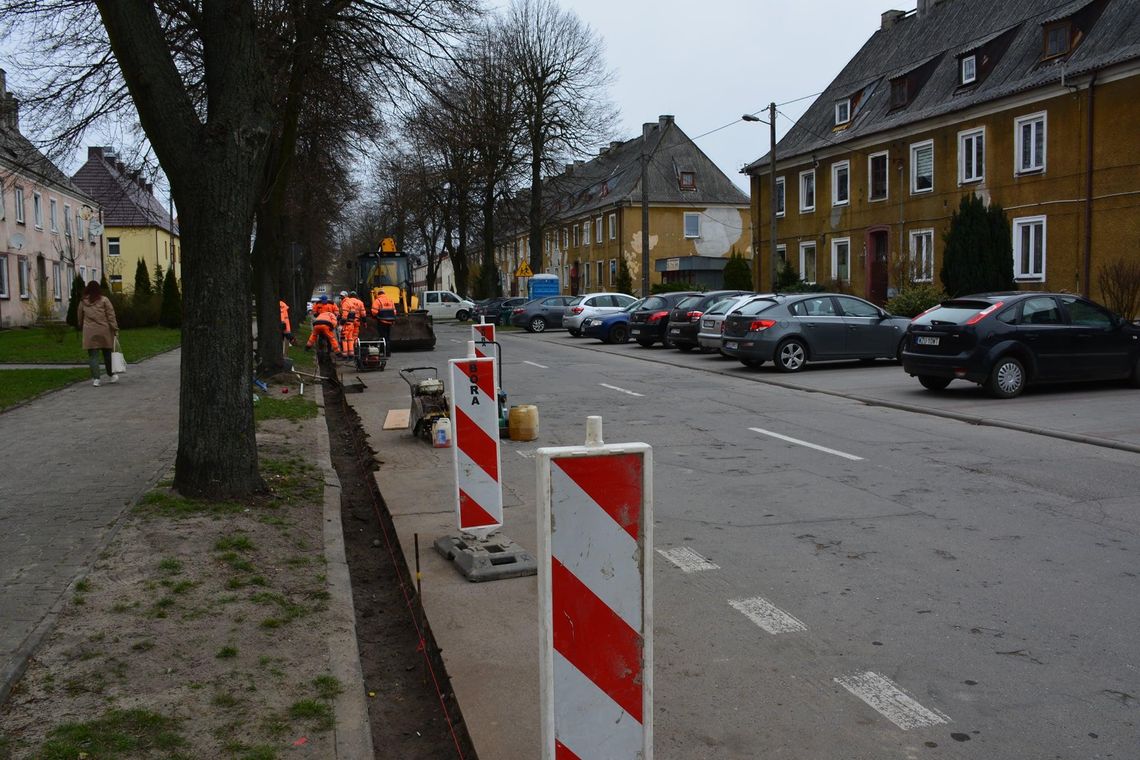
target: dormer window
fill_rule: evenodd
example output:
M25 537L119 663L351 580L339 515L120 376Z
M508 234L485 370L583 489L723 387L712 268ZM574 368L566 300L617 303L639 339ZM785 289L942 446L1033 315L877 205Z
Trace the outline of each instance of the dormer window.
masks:
M891 109L901 108L907 105L909 101L909 93L908 82L905 77L901 77L891 81L891 100L890 98Z
M850 121L851 111L851 102L849 98L835 102L835 123L837 126L846 124Z
M1071 40L1071 26L1068 20L1048 25L1044 28L1044 58L1051 58L1065 55L1070 52Z
M975 82L977 78L976 55L969 55L961 58L960 69L960 85L967 85Z
M681 171L679 174L679 188L682 190L695 190L696 188L695 172L689 171Z

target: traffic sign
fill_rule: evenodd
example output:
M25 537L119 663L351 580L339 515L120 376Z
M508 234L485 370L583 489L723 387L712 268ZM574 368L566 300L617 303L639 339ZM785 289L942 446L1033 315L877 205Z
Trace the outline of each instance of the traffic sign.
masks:
M533 272L527 261L522 261L516 270L514 276L518 278L527 277L533 277Z

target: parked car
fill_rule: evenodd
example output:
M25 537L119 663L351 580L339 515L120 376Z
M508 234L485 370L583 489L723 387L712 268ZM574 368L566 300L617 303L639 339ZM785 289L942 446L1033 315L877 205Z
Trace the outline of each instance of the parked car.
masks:
M756 367L773 360L777 369L784 372L798 372L810 361L883 358L896 359L900 356L908 322L906 318L891 315L868 301L849 295L825 293L768 296L749 301L729 314L724 322L723 353L738 358L745 366Z
M542 332L550 328L560 328L562 324L562 315L567 304L575 298L572 296L551 296L532 300L514 309L511 316L511 324L525 328L530 332Z
M750 300L758 296L754 292L742 295L730 296L713 304L702 314L698 335L698 343L702 351L721 351L723 338L722 334L724 321L728 313Z
M420 301L421 307L427 310L434 320L447 319L455 319L461 322L467 321L471 316L475 305L472 301L465 299L450 291L425 291L421 296Z
M472 310L471 317L472 321L478 323L481 317L488 322L494 322L497 320L501 305L510 298L509 297L501 296L477 301Z
M672 346L684 352L700 346L697 338L700 326L700 320L704 312L711 306L729 296L742 295L749 291L731 290L721 290L708 292L681 301L670 311L667 327L667 336Z
M666 331L669 313L673 307L686 298L701 295L695 291L685 291L649 296L636 311L630 314L630 337L643 347L648 347L659 341L668 346Z
M630 316L641 304L646 299L637 299L618 312L587 317L582 322L581 332L583 336L596 338L606 343L617 344L626 343L629 339L629 328Z
M514 309L521 306L529 300L524 297L515 297L513 298L508 298L499 305L499 309L495 316L495 323L500 326L511 325L511 316Z
M1028 384L1128 378L1133 386L1140 387L1140 326L1122 319L1094 301L1070 293L1018 292L974 295L948 300L917 316L910 324L902 357L903 369L929 390L943 390L953 379L964 379L984 386L995 398L1012 398L1020 394Z
M563 312L562 323L572 337L579 337L582 322L585 318L597 315L616 313L635 301L634 297L619 293L599 293L580 296L569 303Z

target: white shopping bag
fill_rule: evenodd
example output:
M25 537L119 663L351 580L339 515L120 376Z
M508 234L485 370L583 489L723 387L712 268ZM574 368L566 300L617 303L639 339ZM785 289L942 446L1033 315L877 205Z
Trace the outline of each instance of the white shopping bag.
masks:
M111 366L112 374L121 374L127 372L127 365L118 340L116 335L114 343L114 347L111 358Z

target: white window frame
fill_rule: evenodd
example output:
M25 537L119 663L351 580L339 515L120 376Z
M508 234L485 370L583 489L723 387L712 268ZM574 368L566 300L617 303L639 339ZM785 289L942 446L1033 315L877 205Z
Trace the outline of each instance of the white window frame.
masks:
M976 82L977 77L976 56L972 54L962 58L960 64L960 84L964 85Z
M617 239L617 217L616 212L608 214L609 239L612 241Z
M589 262L584 262L581 268L582 274L581 273L582 283L581 283L583 291L588 291L590 287L590 274L591 268Z
M852 265L851 260L851 247L850 238L836 238L831 240L831 273L832 279L841 282L850 282ZM847 274L846 278L841 278L838 271L838 250L841 245L846 245L846 256Z
M818 275L818 245L813 241L808 242L801 242L799 245L799 274L802 281L809 284L813 284L817 281ZM813 273L814 275L811 280L806 279L806 261L807 263L806 251L810 248L812 252Z
M933 192L935 180L934 161L934 147L933 140L926 140L909 145L910 157L910 193L913 195ZM931 168L930 175L930 187L919 189L916 187L917 183L917 156L918 152L929 147L931 156L930 163Z
M568 250L570 246L569 245L569 232L568 228L562 228L562 246L563 250Z
M962 131L958 133L958 185L964 184L985 181L985 128L981 127ZM973 175L967 175L967 159L972 156L974 165L974 171Z
M123 293L123 280L122 275L109 275L109 283L112 293Z
M4 183L2 179L0 179L0 221L4 221L6 218L6 203L4 191Z
M121 252L121 241L119 237L107 237L107 255L110 257L116 258L120 256Z
M576 223L573 227L573 247L576 248L580 247L580 225Z
M26 224L25 216L24 191L23 187L19 185L14 185L14 199L15 221L20 224Z
M50 231L54 233L59 233L58 222L58 203L56 198L49 198L49 215Z
M781 218L785 216L786 212L786 184L784 176L778 176L776 180L777 195L776 214L777 218Z
M98 268L93 266L90 268L89 275L93 281L100 281L98 274Z
M816 196L817 190L815 180L815 170L811 169L799 172L799 210L801 214L814 212L815 208ZM805 179L810 177L811 187L812 202L810 206L805 204Z
M1026 174L1034 174L1045 173L1046 169L1047 145L1047 111L1042 111L1015 118L1014 123L1015 133L1014 148L1015 152L1014 161L1014 176ZM1040 165L1026 166L1022 164L1023 141L1022 132L1022 126L1040 121L1040 130L1042 135L1040 156L1034 156L1038 161Z
M685 239L699 239L701 236L701 214L698 212L684 212L683 217L683 232ZM696 227L695 234L691 234L689 228L691 220L695 221Z
M582 223L582 246L588 246L591 244L591 222L588 220Z
M609 283L611 287L615 285L617 275L618 267L616 258L611 258L609 261Z
M1014 262L1014 279L1018 282L1044 282L1046 278L1047 264L1047 218L1044 214L1038 216L1022 217L1013 219L1011 224ZM1030 251L1030 271L1026 271L1021 267L1022 253L1020 246L1022 228L1035 226L1040 224L1040 231L1041 263L1039 272L1032 271L1032 251ZM1032 237L1031 244L1036 241L1036 236Z
M79 265L79 275L85 287L88 282L87 275L87 269L85 265Z
M68 204L64 204L63 221L64 219L64 232L65 236L70 238L72 235L72 223L71 206Z
M934 232L933 228L910 230L909 239L910 273L915 282L932 282L934 267ZM921 251L917 243L922 240Z
M851 122L851 101L849 97L835 102L834 107L835 123L836 127Z
M0 298L7 299L10 297L9 291L8 270L8 255L0 253Z
M27 256L17 256L17 270L19 290L21 299L26 300L30 298L30 264Z
M777 260L779 262L779 268L782 269L784 264L787 260L787 248L786 244L778 244L776 247L776 252Z
M34 225L36 229L43 230L43 217L42 194L33 190L33 211Z
M849 205L850 201L851 173L849 160L836 162L831 165L831 176L832 206L844 206ZM839 198L839 192L840 186L839 177L840 171L845 171L845 178L843 185L846 197L842 199Z
M603 243L603 217L600 215L595 218L595 242L599 244Z
M868 173L867 196L869 202L881 202L889 199L890 172L890 166L889 151L882 151L868 155ZM873 195L873 160L879 157L885 158L886 169L885 173L886 185L884 193L882 197L877 197Z
M605 286L605 273L606 269L604 260L600 260L596 262L597 272L597 287L601 288Z
M62 301L62 268L60 262L57 261L52 263L53 277L53 295L55 301Z

